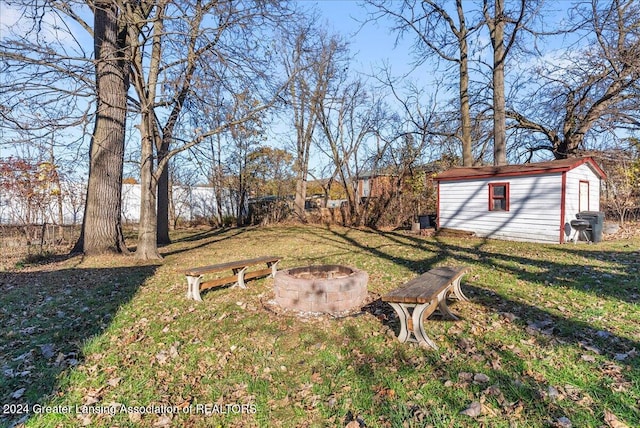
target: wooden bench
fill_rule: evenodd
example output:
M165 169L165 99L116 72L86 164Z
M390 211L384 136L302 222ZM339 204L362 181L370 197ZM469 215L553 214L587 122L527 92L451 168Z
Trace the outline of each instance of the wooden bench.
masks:
M200 267L192 268L185 271L188 288L186 298L201 301L200 291L231 283L236 283L232 286L238 286L242 288L246 288L245 281L256 278L269 275L275 276L280 258L272 256L265 256L256 258ZM202 282L204 275L222 272L231 270L233 275ZM267 268L253 271L247 271L248 267L266 263Z
M449 309L447 305L447 298L451 295L459 300L468 301L468 299L462 292L460 285L461 278L469 269L465 267L438 267L410 281L382 297L382 301L389 303L397 313L401 324L401 328L398 338L401 342L411 341L437 349L436 345L426 334L423 323L437 308L443 316L454 320L458 319Z

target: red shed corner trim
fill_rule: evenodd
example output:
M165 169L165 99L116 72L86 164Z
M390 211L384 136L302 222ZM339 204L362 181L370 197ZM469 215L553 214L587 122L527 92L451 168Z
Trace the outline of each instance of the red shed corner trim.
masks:
M606 174L591 157L584 157L582 158L574 158L544 162L516 165L473 167L456 167L437 175L434 179L438 181L448 181L491 178L536 175L554 173L564 173L585 163L589 165L597 176L601 179L606 179Z

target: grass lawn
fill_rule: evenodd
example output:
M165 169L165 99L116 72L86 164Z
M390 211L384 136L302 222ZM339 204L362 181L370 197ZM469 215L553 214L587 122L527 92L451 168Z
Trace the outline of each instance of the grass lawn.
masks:
M0 405L0 426L56 427L85 426L109 427L312 426L424 427L548 427L640 427L640 239L594 244L547 245L463 238L435 238L334 227L280 226L176 233L173 244L163 248L162 264L140 264L128 257L69 258L0 272ZM344 317L301 317L273 310L272 278L250 281L247 289L221 287L202 294L204 302L186 301L185 268L264 255L282 256L281 268L325 263L351 265L369 272L369 302L362 312ZM464 265L472 268L461 284L470 301L450 304L460 321L429 320L424 325L440 349L436 351L397 342L398 325L391 308L379 301L381 295L435 266Z

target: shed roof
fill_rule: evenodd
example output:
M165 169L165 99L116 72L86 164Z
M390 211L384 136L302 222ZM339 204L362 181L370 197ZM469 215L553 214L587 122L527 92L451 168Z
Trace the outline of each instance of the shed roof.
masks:
M435 180L447 181L450 180L462 180L514 176L523 176L565 172L575 168L583 164L588 164L597 176L601 179L606 178L606 174L591 157L581 157L543 162L514 165L493 166L471 167L455 167L435 176Z

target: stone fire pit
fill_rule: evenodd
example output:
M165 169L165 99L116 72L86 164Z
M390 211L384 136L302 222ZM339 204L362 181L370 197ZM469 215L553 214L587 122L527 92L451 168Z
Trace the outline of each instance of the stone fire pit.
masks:
M346 312L356 309L360 309L367 296L368 274L361 270L345 266L335 265L319 265L287 269L277 272L274 278L275 301L281 308L295 310L303 312L336 313Z

